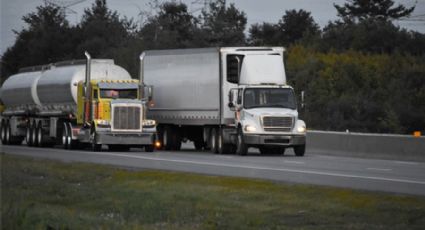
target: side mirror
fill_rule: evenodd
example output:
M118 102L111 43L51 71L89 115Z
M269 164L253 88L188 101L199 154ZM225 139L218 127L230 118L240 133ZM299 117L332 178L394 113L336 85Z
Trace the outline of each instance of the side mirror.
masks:
M145 85L139 85L139 90L140 100L145 101L151 101L153 97L153 86Z

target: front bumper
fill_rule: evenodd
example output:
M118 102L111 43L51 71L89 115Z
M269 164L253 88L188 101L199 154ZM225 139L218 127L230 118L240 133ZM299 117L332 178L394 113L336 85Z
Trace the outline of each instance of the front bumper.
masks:
M244 142L249 145L260 145L281 146L288 146L305 145L306 141L306 136L304 135L282 135L260 134L244 134Z
M116 145L114 144L121 145L153 145L156 139L156 133L150 133L146 132L142 133L123 133L103 132L97 132L96 138L98 144L104 144L109 145L107 144Z

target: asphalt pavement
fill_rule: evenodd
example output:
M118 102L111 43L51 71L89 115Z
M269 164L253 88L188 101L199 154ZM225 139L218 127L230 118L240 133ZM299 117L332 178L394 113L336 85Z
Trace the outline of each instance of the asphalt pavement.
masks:
M318 185L402 194L425 195L425 162L399 161L355 158L313 153L307 149L305 157L296 157L291 150L287 150L284 156L270 155L261 155L253 148L248 156L226 155L217 155L206 151L202 152L195 151L192 144L184 144L182 150L178 152L166 151L158 151L151 153L147 153L140 149L135 148L128 152L112 152L105 149L101 152L94 152L87 150L65 150L58 148L36 148L23 146L10 146L0 145L0 151L9 154L29 156L71 162L86 162L110 165L135 169L151 169L198 173L212 175L231 176L264 179L288 183L294 183Z

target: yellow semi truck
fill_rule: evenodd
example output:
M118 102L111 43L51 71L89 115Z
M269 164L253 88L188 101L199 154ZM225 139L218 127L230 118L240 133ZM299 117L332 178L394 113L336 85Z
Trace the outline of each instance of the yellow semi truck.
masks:
M108 59L91 59L90 55L86 53L87 60L61 62L43 66L25 68L15 75L10 76L4 83L1 89L0 97L5 107L1 117L0 138L3 144L20 144L24 139L28 146L35 146L39 147L60 144L67 149L89 146L94 152L102 149L102 145L106 145L112 150L127 150L131 147L142 147L149 152L154 150L156 139L156 121L146 119L147 105L152 96L152 88L144 85L138 80L132 79L128 72Z

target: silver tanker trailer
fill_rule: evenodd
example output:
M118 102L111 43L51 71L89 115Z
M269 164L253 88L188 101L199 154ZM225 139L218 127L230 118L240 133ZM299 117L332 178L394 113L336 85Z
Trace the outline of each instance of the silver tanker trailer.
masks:
M3 144L19 144L25 139L26 144L30 146L47 146L57 144L62 144L64 148L70 149L85 145L89 146L95 151L99 151L103 145L108 145L110 149L119 150L126 150L131 146L144 147L146 151L153 151L156 137L156 124L154 120L149 120L145 117L148 101L151 97L152 88L143 85L137 80L133 80L127 71L119 66L115 65L113 60L90 59L90 55L86 53L87 60L61 62L49 65L22 69L18 74L10 76L4 83L0 91L0 99L4 105L4 110L1 115L0 139Z

